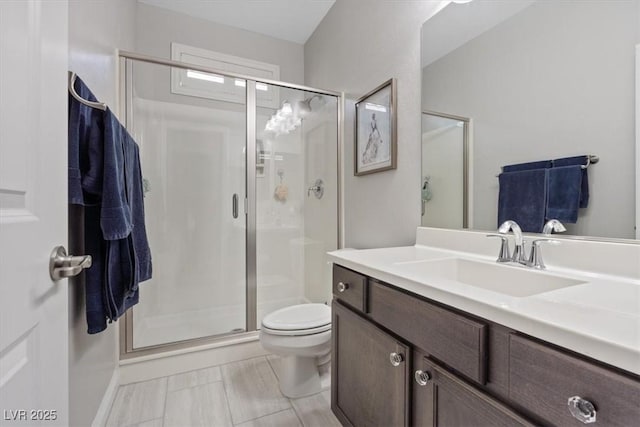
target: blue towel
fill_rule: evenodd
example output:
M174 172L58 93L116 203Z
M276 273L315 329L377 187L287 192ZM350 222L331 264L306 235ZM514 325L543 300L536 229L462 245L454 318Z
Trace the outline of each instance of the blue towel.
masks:
M88 107L69 95L69 203L84 206L85 249L93 258L93 266L86 271L86 304L88 332L92 334L105 330L108 321L115 321L129 308L138 302L138 283L152 277L151 257L145 229L141 171L138 146L109 109L105 111ZM76 92L86 100L97 100L79 77L75 84Z
M102 200L110 200L112 208L107 211L103 208L101 214L101 227L108 246L105 294L110 319L114 320L121 316L131 305L131 298L137 298L138 283L150 279L152 274L151 257L144 220L143 187L138 145L108 108L105 113L105 140L114 142L105 145L105 154L108 146L118 147L112 158L118 159L122 156L123 163L116 163L123 168L110 168L118 175L112 176L105 172L105 190ZM105 210L110 216L105 216Z
M542 232L545 219L545 213L547 198L547 178L549 169L536 169L516 172L503 172L499 177L498 226L507 220L515 220L524 232Z
M538 169L542 169L551 168L553 164L551 160L543 160L545 161L540 161L525 163L515 164L503 166L502 169L503 172L513 172L529 170Z
M107 318L104 300L103 286L104 274L105 241L101 238L100 221L100 206L84 206L84 241L85 253L92 256L92 266L84 271L85 277L85 305L86 317L88 328L88 333L92 334L100 332L107 328L106 318Z
M584 208L588 207L589 197L588 168L583 168L581 176L581 186L579 208ZM578 156L558 159L554 159L553 162L554 167L560 167L578 165L586 165L588 162L588 156L584 155L582 156Z
M99 196L102 186L102 174L103 168L102 149L103 127L103 111L86 106L69 95L68 110L69 117L68 130L68 195L69 203L78 205L91 206L99 204ZM96 102L96 98L78 77L75 83L75 90L81 98Z
M549 170L548 183L548 199L546 213L546 219L557 219L563 222L570 223L576 223L578 219L578 211L580 203L582 179L582 173L583 169L578 165L573 166L555 167Z

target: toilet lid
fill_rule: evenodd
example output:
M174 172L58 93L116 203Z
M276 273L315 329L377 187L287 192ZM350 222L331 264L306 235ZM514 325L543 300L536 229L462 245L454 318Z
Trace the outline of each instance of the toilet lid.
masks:
M273 312L264 317L262 321L263 327L273 330L290 331L312 330L316 333L330 328L331 320L331 308L324 304L301 304L283 308Z

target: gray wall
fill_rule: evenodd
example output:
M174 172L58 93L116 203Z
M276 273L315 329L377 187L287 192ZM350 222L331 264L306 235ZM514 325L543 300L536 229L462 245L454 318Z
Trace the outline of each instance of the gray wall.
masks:
M117 112L117 90L115 48L132 50L134 46L134 34L135 2L128 0L105 0L83 1L69 1L69 69L75 71L92 90L98 99L106 103ZM70 285L69 300L69 390L72 409L70 413L70 426L89 426L94 418L118 362L117 324L110 325L106 331L95 335L87 335L83 283L74 280ZM82 231L81 216L78 210L71 209L69 213L69 248L71 253L82 253Z
M302 84L304 80L304 51L302 45L270 37L260 34L219 24L145 4L137 3L136 32L136 49L140 53L168 59L171 57L171 41L236 56L247 58L280 66L280 80L288 82Z
M398 161L396 170L358 177L353 176L354 120L354 102L346 102L344 154L345 170L344 208L345 212L345 242L347 247L364 248L386 246L407 245L415 242L415 231L420 222L420 76L420 32L423 22L433 14L440 2L408 2L339 0L334 5L305 45L305 84L316 87L344 91L350 100L355 100L391 77L396 77L398 84Z
M474 229L496 229L498 185L496 177L501 165L584 154L596 154L601 162L589 169L590 195L589 207L581 210L577 224L568 226L568 234L629 238L634 238L635 208L634 71L635 67L634 48L639 36L638 2L538 2L425 68L423 84L424 108L473 118L474 148ZM434 19L445 18L446 10Z

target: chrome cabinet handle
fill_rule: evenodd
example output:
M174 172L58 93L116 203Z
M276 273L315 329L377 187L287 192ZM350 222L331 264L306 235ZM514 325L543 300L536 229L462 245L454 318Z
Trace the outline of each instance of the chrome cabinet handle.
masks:
M596 410L593 404L587 400L579 396L574 396L569 398L567 403L570 412L574 418L585 424L596 423Z
M403 357L402 353L401 353L394 352L390 353L390 364L396 367L400 365L404 360L404 355Z
M349 286L348 283L340 282L336 285L338 292L342 293L346 291L347 290Z
M49 270L50 276L53 281L58 281L64 278L72 277L78 275L83 269L92 267L92 257L87 255L85 256L68 256L64 246L56 246L51 253L49 265Z
M421 386L426 386L428 382L431 378L430 374L428 372L420 370L416 370L414 376L414 378L417 384Z

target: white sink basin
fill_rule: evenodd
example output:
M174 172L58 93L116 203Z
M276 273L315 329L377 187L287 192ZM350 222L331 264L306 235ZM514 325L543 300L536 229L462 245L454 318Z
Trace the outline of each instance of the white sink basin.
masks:
M456 258L397 264L395 265L398 270L413 276L418 276L426 280L433 278L450 280L516 297L524 297L582 284L586 282L514 266L501 265Z

